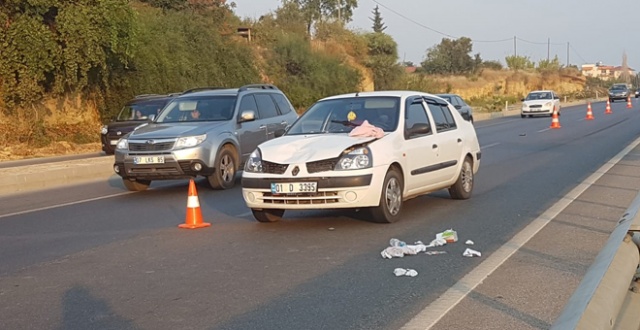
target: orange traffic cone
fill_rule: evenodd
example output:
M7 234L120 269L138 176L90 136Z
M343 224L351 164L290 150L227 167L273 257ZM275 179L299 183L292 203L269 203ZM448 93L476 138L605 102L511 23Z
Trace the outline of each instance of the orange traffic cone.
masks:
M591 104L592 103L588 102L587 111L586 120L593 120L594 118L592 111Z
M630 108L632 108L633 107L631 102L631 98L629 96L627 99L627 106L625 107Z
M607 101L605 114L612 114L610 103L610 102L608 99Z
M554 106L554 108L552 116L552 123L550 127L552 129L562 128L559 122L558 115L556 110Z
M195 184L193 179L191 179L189 185L187 206L186 219L184 224L180 224L178 227L182 228L193 229L207 227L212 224L203 222L202 217L199 200L196 189Z

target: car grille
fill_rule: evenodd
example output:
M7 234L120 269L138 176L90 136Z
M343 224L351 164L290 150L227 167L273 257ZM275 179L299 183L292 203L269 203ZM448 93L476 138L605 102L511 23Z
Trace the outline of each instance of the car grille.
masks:
M306 163L307 171L309 173L314 173L326 171L330 171L334 170L335 167L339 158L335 158L333 159L329 159L318 161L317 161Z
M262 161L263 173L278 174L284 174L284 173L288 167L288 165L284 164L280 164L266 161Z
M531 105L530 108L540 108L543 106L541 105Z
M169 142L164 142L152 144L144 143L139 143L129 142L129 150L132 151L157 151L170 150L173 148L174 142L172 141L167 141Z
M333 191L325 191L327 192L306 193L279 195L275 195L269 192L265 192L262 197L264 204L274 204L278 205L291 204L305 205L320 204L328 204L339 203L339 197L337 192Z

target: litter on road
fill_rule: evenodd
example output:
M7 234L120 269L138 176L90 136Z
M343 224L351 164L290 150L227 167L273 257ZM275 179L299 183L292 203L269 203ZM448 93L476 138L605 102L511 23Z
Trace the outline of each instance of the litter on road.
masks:
M476 256L480 257L481 255L482 254L478 251L468 248L463 252L463 256L468 257L472 257Z
M395 276L399 277L400 276L407 276L414 277L418 275L417 271L413 269L410 269L396 268L394 271Z

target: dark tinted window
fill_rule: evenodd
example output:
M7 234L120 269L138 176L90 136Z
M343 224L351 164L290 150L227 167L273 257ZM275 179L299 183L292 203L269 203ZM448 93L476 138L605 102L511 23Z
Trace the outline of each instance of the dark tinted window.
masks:
M283 95L279 94L271 94L271 95L275 101L279 109L281 114L286 114L292 111L293 109L292 105L289 102Z
M275 104L271 97L267 94L255 94L256 101L258 106L258 111L260 114L260 118L269 118L278 116L278 112Z
M455 123L448 107L443 105L432 103L428 103L428 105L438 132L449 130L456 128L456 124Z

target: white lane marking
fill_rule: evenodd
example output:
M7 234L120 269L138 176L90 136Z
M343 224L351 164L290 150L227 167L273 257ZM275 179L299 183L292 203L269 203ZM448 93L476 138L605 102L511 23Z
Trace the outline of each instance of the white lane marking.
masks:
M501 144L498 142L495 143L493 143L485 146L481 146L481 150L484 149L490 148Z
M537 131L538 133L548 131L546 130L550 130L550 128L545 128L547 129L544 129Z
M124 192L120 193L104 196L93 198L61 204L34 209L5 214L0 215L0 219L13 216L25 214L52 209L84 203L94 201L130 194L135 192Z
M451 310L490 275L551 221L572 202L576 199L634 148L640 144L640 138L638 138L591 175L522 230L479 265L451 287L445 293L419 313L415 317L402 327L403 330L429 330L436 324Z

